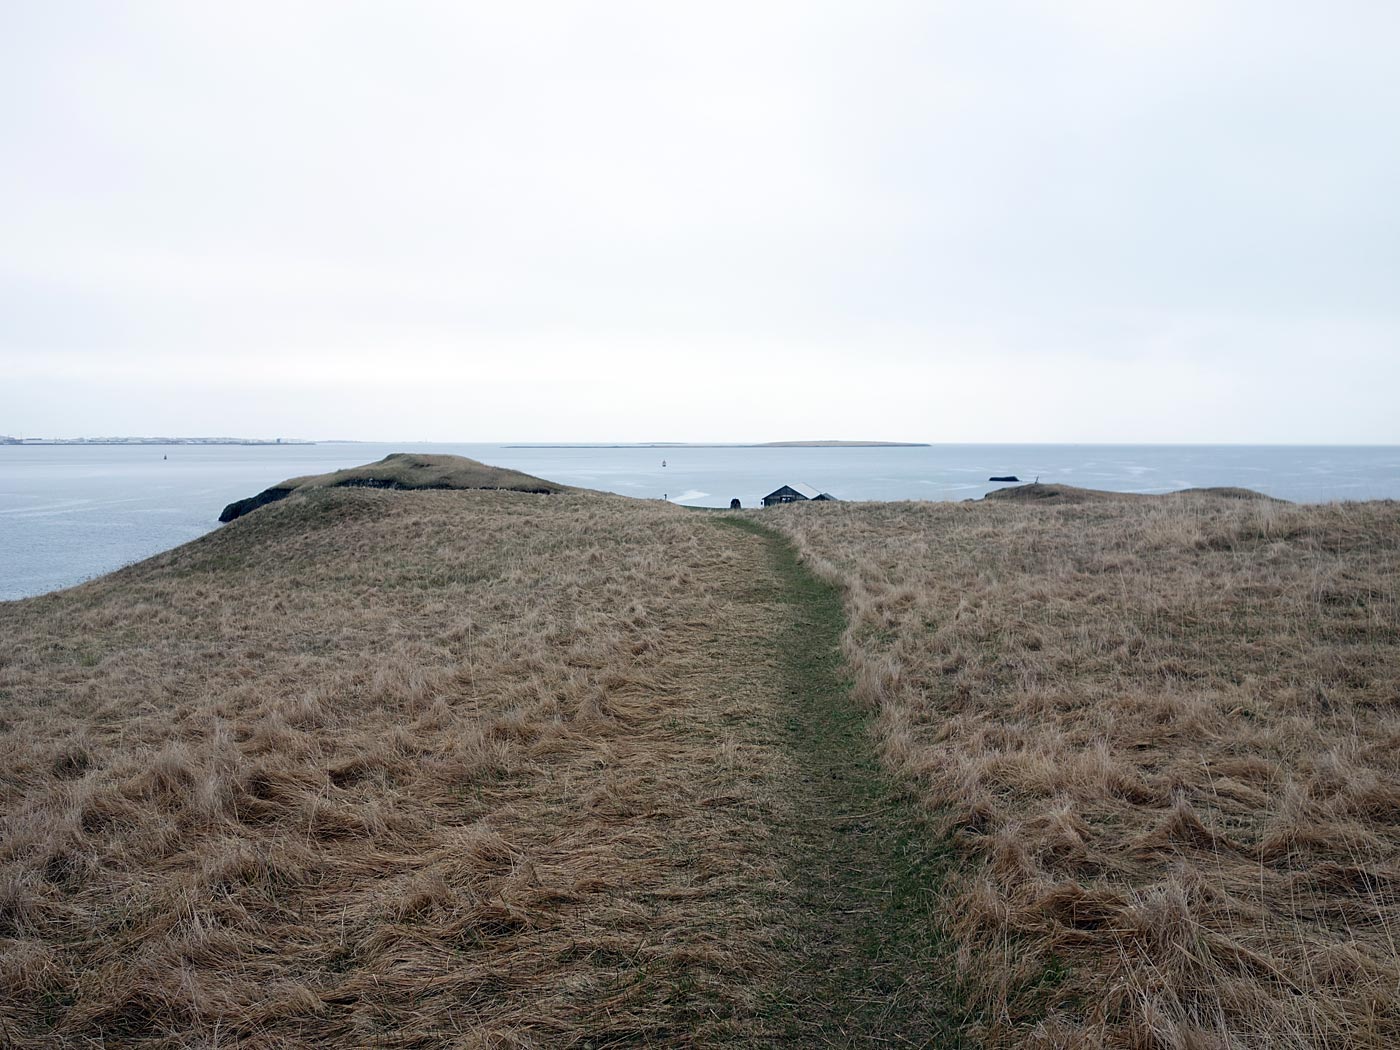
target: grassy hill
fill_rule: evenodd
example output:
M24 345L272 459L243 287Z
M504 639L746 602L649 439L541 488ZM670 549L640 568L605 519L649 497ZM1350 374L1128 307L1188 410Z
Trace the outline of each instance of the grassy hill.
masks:
M576 490L452 457L395 456L361 469L283 483L288 494L183 547L64 592L0 605L0 1044L11 1046L382 1046L909 1045L1384 1048L1400 1041L1400 720L1400 504L1300 507L1225 491L1128 498L1034 485L966 504L834 504L715 514Z

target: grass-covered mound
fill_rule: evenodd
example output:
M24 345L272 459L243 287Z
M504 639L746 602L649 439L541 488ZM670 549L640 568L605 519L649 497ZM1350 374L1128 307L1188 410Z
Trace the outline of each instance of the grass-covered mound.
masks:
M359 487L410 490L435 489L462 489L503 490L539 494L555 494L567 491L567 487L520 472L487 465L465 457L441 454L393 453L378 462L325 474L290 479L267 489L256 495L230 504L220 514L219 520L226 523L262 506L285 499L294 493L316 488Z
M1084 488L1060 484L1035 482L996 489L987 493L983 498L987 500L1015 502L1043 502L1067 504L1102 502L1124 502L1160 500L1175 497L1198 497L1285 502L1250 489L1235 487L1212 487L1190 488L1163 494L1126 493Z

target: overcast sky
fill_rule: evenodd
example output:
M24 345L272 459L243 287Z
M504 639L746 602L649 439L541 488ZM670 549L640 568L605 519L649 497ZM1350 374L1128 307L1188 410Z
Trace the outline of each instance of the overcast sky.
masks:
M1400 442L1400 3L1376 2L1008 2L387 3L9 2L0 18L0 433L51 436L163 433L441 440L757 440L822 437L942 441Z

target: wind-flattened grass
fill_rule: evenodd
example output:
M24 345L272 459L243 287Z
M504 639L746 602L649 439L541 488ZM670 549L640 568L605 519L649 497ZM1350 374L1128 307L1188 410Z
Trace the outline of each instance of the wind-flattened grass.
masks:
M259 510L186 547L62 593L0 607L0 1042L14 1046L540 1046L723 1043L764 1037L760 989L771 976L776 866L764 843L782 819L783 756L752 732L768 694L724 688L714 655L770 630L759 611L731 598L738 582L762 573L762 549L662 504L593 495L322 488Z
M1066 499L1029 499L1026 494L978 503L796 506L764 514L796 541L809 567L844 587L850 626L843 647L859 693L878 713L877 733L886 762L919 789L930 812L955 836L968 859L947 896L946 926L959 943L961 969L981 1000L981 1036L992 1045L1177 1047L1389 1047L1400 1042L1400 506L1392 503L1298 507L1226 493L1104 500L1071 492Z
M1400 510L1393 503L1311 508L1216 496L938 505L819 505L764 512L761 521L785 528L823 584L713 515L588 493L404 492L321 487L256 512L197 542L67 592L0 606L0 1038L8 1044L531 1046L916 1042L947 1037L946 934L980 1034L992 1045L1183 1047L1386 1046L1396 1043L1400 737ZM947 857L863 745L870 715L882 756L964 861L944 892ZM847 704L845 674L870 713Z

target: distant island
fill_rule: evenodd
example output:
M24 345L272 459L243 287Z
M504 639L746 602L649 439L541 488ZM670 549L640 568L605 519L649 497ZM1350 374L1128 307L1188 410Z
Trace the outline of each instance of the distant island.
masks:
M814 440L810 441L784 441L766 442L752 447L932 447L927 443L880 441L840 440Z
M256 439L225 437L105 437L83 438L18 438L0 435L0 445L312 445L313 441L298 439Z
M533 443L504 445L505 448L739 448L854 447L931 447L928 443L854 440L800 440L796 441L746 442L660 442L570 443L537 444Z

